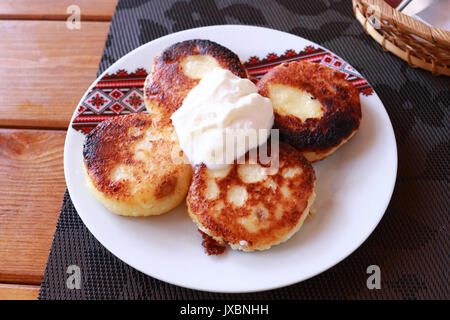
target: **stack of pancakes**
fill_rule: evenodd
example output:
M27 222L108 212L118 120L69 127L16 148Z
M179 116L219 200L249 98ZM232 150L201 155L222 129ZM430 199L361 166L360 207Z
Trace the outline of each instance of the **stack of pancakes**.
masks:
M222 170L211 170L203 164L191 166L178 144L178 140L170 119L171 114L181 107L184 99L192 88L198 84L203 75L216 67L227 69L242 78L247 78L247 71L236 54L219 44L206 40L189 40L172 45L154 59L153 69L145 81L145 100L148 112L116 117L103 122L87 135L83 149L84 163L88 187L97 199L111 211L125 216L146 216L162 214L169 211L186 199L189 215L198 228L218 242L243 251L265 250L288 239L298 230L309 213L315 197L315 174L311 163L328 157L355 134L359 127L361 112L358 90L353 86L338 72L321 65L300 61L284 63L272 69L258 83L260 94L271 99L275 115L274 129L279 129L281 141L278 148L277 167L275 171L270 163L264 163L258 158L253 161L246 159L245 163L235 163Z

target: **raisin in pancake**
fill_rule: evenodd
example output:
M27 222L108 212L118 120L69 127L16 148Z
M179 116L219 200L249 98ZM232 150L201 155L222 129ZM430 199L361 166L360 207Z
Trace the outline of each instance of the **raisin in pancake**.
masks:
M289 239L301 226L308 214L315 197L315 174L312 166L295 148L280 142L279 155L279 169L274 171L262 165L260 161L256 163L234 164L225 169L219 170L210 170L203 164L196 166L187 199L188 214L199 229L220 243L229 244L232 248L245 251L264 250Z
M198 84L204 74L217 67L229 70L241 78L247 78L247 73L238 56L228 49L212 41L195 39L177 43L164 50L159 56L154 59L152 72L147 77L144 85L145 97L145 101L148 111L153 114L158 114L168 117L180 107L184 99L192 88Z
M114 117L101 123L87 135L83 148L84 164L88 188L101 203L111 211L121 215L132 216L145 216L162 214L174 208L184 200L190 184L192 169L181 150L173 127L167 120L159 120L146 113L134 113L129 115Z
M361 118L361 109L358 89L346 80L344 74L320 64L302 61L296 61L281 64L270 71L259 81L258 85L260 94L271 99L275 115L274 128L280 129L280 138L298 149L309 161L314 162L325 158L330 155L353 136L358 130Z

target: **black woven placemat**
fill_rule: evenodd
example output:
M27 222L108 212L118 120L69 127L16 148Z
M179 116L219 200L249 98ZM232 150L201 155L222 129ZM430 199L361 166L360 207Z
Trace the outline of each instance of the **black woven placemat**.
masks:
M220 294L191 290L171 285L142 274L116 258L99 243L85 227L75 210L68 193L66 192L39 295L40 299L320 299L432 299L449 299L449 209L449 154L450 78L436 77L425 71L411 68L406 63L389 53L383 52L378 44L363 32L362 28L353 15L350 1L243 0L217 1L192 0L182 1L152 0L121 0L118 4L111 25L99 69L99 74L119 58L138 46L166 34L195 27L219 24L247 24L264 26L289 32L317 42L342 57L357 69L373 86L387 109L395 130L399 155L398 177L393 197L384 218L369 239L352 255L334 267L314 278L295 285L275 290L249 294ZM367 275L366 270L369 265L379 265L381 272L381 289L369 290L366 285ZM76 264L81 270L81 289L67 289L67 267Z

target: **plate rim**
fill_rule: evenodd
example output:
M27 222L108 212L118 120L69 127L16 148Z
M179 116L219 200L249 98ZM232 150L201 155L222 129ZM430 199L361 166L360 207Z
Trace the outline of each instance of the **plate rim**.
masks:
M345 250L345 254L341 254L341 258L328 266L317 271L305 277L298 276L296 280L281 283L277 285L267 286L262 285L256 288L244 290L228 290L211 288L207 289L200 287L191 285L187 286L184 284L151 274L132 263L131 263L120 258L109 245L105 245L94 233L79 213L76 202L72 201L78 215L88 230L96 239L103 246L112 254L121 261L135 269L151 277L170 284L190 289L207 292L224 293L250 293L276 289L299 283L312 278L330 269L346 259L353 253L367 240L377 227L384 216L392 198L397 179L398 167L398 153L397 142L390 117L383 103L371 85L374 97L378 99L387 117L391 134L394 142L393 145L394 158L392 180L390 184L388 185L390 192L386 194L386 200L383 206L382 213L364 237L361 237L360 242L355 246L349 249ZM64 147L64 173L67 190L71 194L69 171L67 158L70 152L69 147L72 134L81 134L72 127L73 121L76 116L77 107L82 103L96 83L106 75L112 69L117 65L128 59L136 50L145 50L143 47L149 46L156 42L184 33L188 33L197 30L231 28L236 28L263 29L264 32L278 32L293 36L313 44L331 53L342 60L347 61L332 51L313 41L291 33L272 28L249 25L227 24L223 25L215 25L192 28L172 33L159 37L139 46L125 54L103 71L91 84L87 89L76 106L72 115L65 140ZM355 70L359 73L359 69ZM362 75L364 79L367 79Z

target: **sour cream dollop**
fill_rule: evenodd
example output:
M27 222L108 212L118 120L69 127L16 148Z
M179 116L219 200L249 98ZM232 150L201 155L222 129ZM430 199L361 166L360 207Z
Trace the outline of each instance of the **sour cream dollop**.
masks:
M265 143L270 134L274 119L273 108L270 100L258 94L258 89L254 83L247 79L243 79L224 69L214 68L213 70L205 74L198 84L188 94L180 108L172 114L171 119L176 131L181 148L186 155L192 165L203 163L210 169L221 169L244 155L247 151Z

